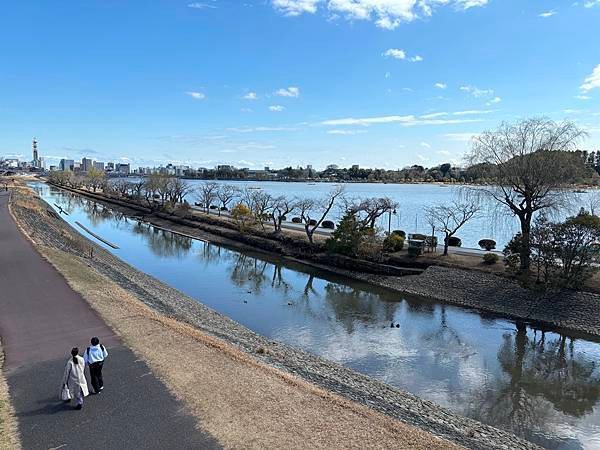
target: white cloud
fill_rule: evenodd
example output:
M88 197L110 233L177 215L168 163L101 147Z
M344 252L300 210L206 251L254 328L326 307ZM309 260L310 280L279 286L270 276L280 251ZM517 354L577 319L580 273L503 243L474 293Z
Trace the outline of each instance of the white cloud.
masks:
M190 3L187 5L189 8L198 9L212 9L216 8L216 5L211 4L203 2L192 2L194 3Z
M192 91L187 91L186 94L197 100L202 100L206 98L206 96L204 93L200 92Z
M275 9L288 16L295 16L305 13L315 14L320 4L324 6L324 10L328 11L331 18L342 16L351 21L359 20L372 21L379 27L384 29L393 30L402 23L411 22L419 18L431 16L437 7L450 6L457 10L465 10L475 7L485 6L489 0L360 0L271 0Z
M595 6L599 6L600 4L600 0L586 0L583 4L584 7L587 8L591 8Z
M384 77L387 79L389 79L391 77L391 73L389 71L385 73Z
M431 148L431 145L429 143L425 142L421 142L420 145L421 146L427 148Z
M350 130L332 129L334 130L329 130L328 129L327 134L336 135L353 135L365 133L367 131L361 130Z
M260 126L256 127L252 127L230 128L225 129L228 131L240 133L265 132L291 131L297 130L297 128L289 127L277 127Z
M404 50L400 49L391 48L389 49L383 53L383 56L390 58L389 57L396 59L403 60L406 58L406 54Z
M435 152L440 155L447 156L451 155L451 152L446 150L439 150Z
M476 134L477 133L449 133L444 135L447 139L451 141L462 142L470 142Z
M426 156L419 154L416 155L416 156L420 161L425 162L429 160L430 159Z
M587 100L591 99L591 97L586 95L578 95L574 97L580 100Z
M411 63L412 62L419 62L423 61L423 59L420 55L416 55L410 58Z
M432 125L437 125L458 124L478 122L483 121L480 119L442 119L428 118L422 116L418 118L413 115L401 116L394 115L390 116L384 116L361 118L351 118L331 119L320 122L321 125L330 126L366 126L380 124L399 124L403 126Z
M270 107L269 105L269 110L273 112L281 112L285 110L285 107L281 105L271 105Z
M283 97L298 98L300 95L300 89L297 87L292 86L287 88L282 88L278 90L274 93L274 95Z
M449 114L446 112L438 112L436 113L431 113L423 115L420 116L421 119L431 119L446 116Z
M491 99L487 102L486 103L487 106L500 103L502 101L501 97L497 96L495 96L495 97Z
M306 13L314 14L317 10L317 6L322 0L273 0L273 5L275 9L287 16L297 16Z
M459 88L460 90L468 93L477 98L493 96L494 94L494 90L490 89L480 89L474 86L470 85L464 85Z
M554 10L548 10L550 11L543 12L538 15L539 17L546 18L556 15L558 13Z
M248 100L257 100L258 98L258 96L256 92L250 91L252 92L249 92L243 96L243 99Z
M437 83L435 83L434 86L435 87L439 89L445 89L447 88L447 84L439 82Z
M492 110L467 110L463 111L459 111L451 113L455 116L474 115L489 114L495 112Z
M591 74L586 77L583 83L579 88L584 92L588 92L596 88L600 88L600 64L598 64L593 70Z
M254 111L250 108L248 108L244 107L239 110L242 112L247 113L251 113Z

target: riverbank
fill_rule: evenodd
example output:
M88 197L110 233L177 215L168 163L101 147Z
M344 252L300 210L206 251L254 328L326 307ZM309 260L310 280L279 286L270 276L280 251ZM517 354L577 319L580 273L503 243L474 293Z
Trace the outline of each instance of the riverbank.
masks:
M10 400L8 385L3 373L4 361L4 354L1 339L0 342L0 450L20 450L21 446L18 437L18 430L17 423Z
M37 242L80 258L84 263L112 281L129 294L133 295L151 309L183 322L197 330L231 345L263 364L296 376L323 389L368 407L380 413L470 448L535 448L535 446L508 433L452 413L432 403L398 390L339 365L291 347L270 341L197 302L193 299L133 268L76 233L52 211L48 215L46 207L39 212L25 208L15 208L15 215ZM90 247L94 247L93 258L88 257Z
M547 328L600 336L600 295L595 293L575 291L542 294L523 288L515 281L503 276L479 270L433 265L414 260L415 267L393 268L393 266L370 263L337 256L320 256L293 241L287 246L259 236L252 236L224 226L217 217L206 217L207 223L187 221L165 213L151 214L147 208L85 191L66 189L108 205L127 215L139 218L142 213L144 220L165 229L228 246L243 251L260 251L314 267L390 289L402 294L416 296L439 302L471 308L517 320L537 322Z

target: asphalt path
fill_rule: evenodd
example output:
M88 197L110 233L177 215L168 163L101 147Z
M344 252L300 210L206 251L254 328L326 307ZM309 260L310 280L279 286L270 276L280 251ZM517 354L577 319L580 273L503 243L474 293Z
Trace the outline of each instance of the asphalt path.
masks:
M30 242L19 232L7 208L8 194L0 193L0 333L6 358L4 367L24 449L46 449L55 448L78 449L111 449L220 448L213 438L196 428L196 421L151 372L147 365L125 346L82 297L71 289L64 278L38 253ZM83 352L92 336L98 336L110 353L103 370L105 388L100 395L86 397L83 411L73 410L58 399L63 371L72 347L78 346Z

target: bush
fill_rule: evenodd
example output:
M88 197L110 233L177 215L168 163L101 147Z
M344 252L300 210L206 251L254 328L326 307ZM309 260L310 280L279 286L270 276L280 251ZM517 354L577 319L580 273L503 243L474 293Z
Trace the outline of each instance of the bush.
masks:
M226 207L221 207L220 210L223 211L228 211L228 208Z
M414 233L411 235L411 239L416 240L426 240L427 236L423 234L418 233Z
M422 254L422 250L421 247L409 247L408 250L408 255L411 257L416 257L421 255Z
M317 220L313 219L310 219L309 221L309 225L312 226L316 225L317 224Z
M335 223L329 220L326 220L322 222L321 227L327 229L335 229Z
M401 251L404 246L404 239L398 234L391 234L385 238L383 242L383 247L384 251L389 253L394 252Z
M394 235L398 235L404 239L406 239L406 235L405 231L401 230L393 230L391 234Z
M284 214L282 217L281 215L281 220L284 221L288 220L287 219L287 218Z
M496 264L500 259L498 255L494 253L487 253L483 255L483 260L485 264L492 265Z
M302 221L300 217L293 217L291 221L293 222L291 223L295 223L298 224L302 223Z
M478 243L479 246L483 249L487 251L495 250L496 246L496 242L494 240L490 239L481 239Z
M243 231L251 218L252 218L252 214L249 208L242 203L235 205L231 212L232 217L238 225L239 229Z
M448 238L448 246L455 247L460 247L462 246L462 242L460 238L453 236Z
M215 205L211 205L210 204L209 209L214 210L219 208Z
M356 219L355 215L349 212L341 220L337 228L326 241L326 248L328 252L341 254L352 257L357 256L359 247L363 239L363 231L359 223Z

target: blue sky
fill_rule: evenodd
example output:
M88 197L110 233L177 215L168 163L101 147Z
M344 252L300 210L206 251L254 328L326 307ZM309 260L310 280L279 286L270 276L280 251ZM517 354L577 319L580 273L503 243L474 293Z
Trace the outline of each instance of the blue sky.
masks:
M246 167L340 164L396 168L415 163L429 166L448 161L459 163L470 147L470 135L522 117L544 115L557 120L572 119L591 133L583 148L600 149L600 0L565 1L539 0L277 0L125 1L115 0L63 2L38 0L3 3L0 24L0 155L29 155L32 136L38 137L41 155L55 158L88 156L98 160L130 161L135 165L178 163L209 167L222 163Z

